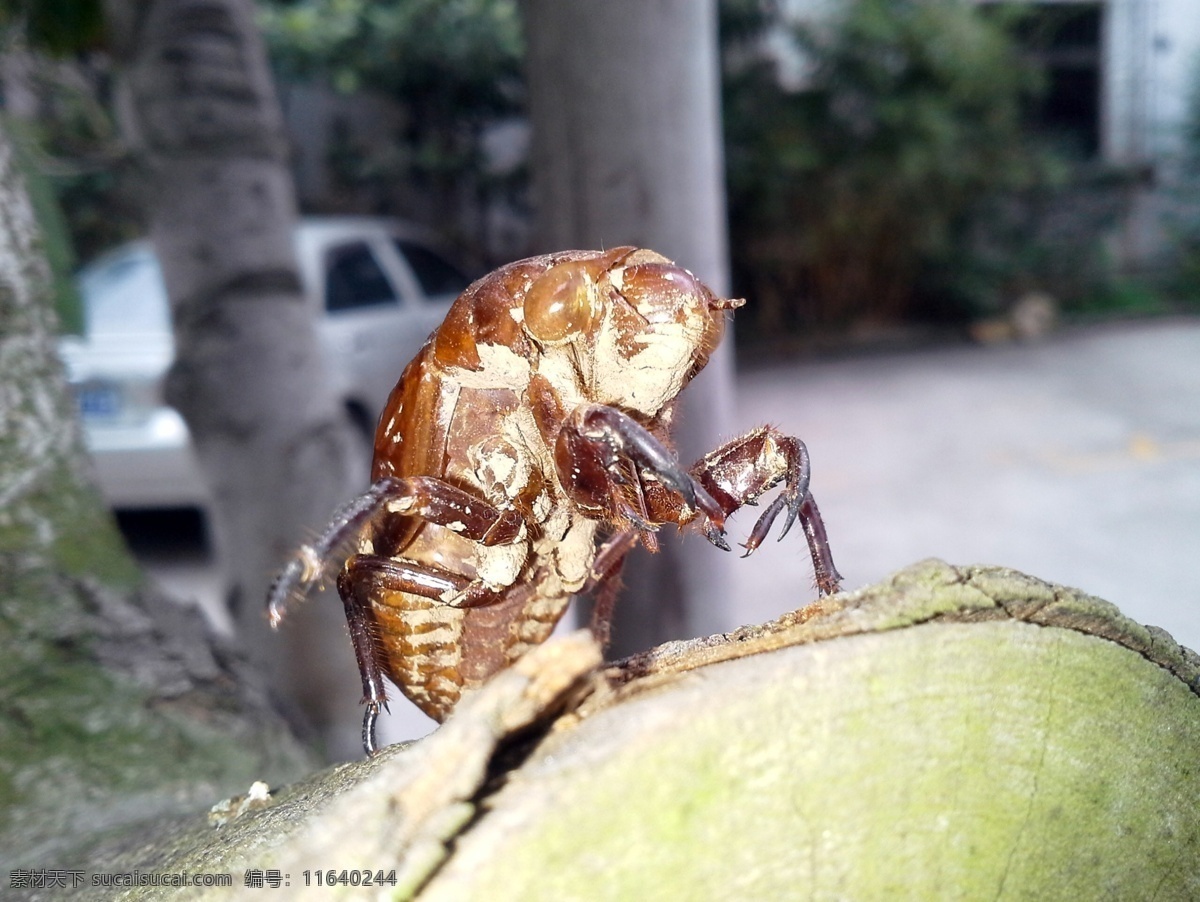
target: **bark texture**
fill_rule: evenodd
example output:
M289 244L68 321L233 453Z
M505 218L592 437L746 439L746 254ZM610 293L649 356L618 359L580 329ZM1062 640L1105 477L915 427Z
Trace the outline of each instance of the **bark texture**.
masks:
M56 330L48 271L37 226L6 136L0 130L0 875L19 865L44 867L79 858L100 834L115 836L153 819L194 809L205 800L269 771L283 780L301 773L309 762L271 711L239 656L208 633L200 613L179 608L143 584L90 477L78 425L55 349Z
M291 897L329 898L312 873L316 868L395 870L395 885L343 890L348 897L441 899L952 898L1149 898L1186 901L1200 894L1200 779L1193 754L1200 743L1200 659L1159 630L1132 623L1106 602L1002 568L959 567L926 560L880 584L811 605L772 623L664 647L597 671L598 651L585 633L549 642L465 700L442 728L424 740L275 791L269 800L231 800L206 816L179 823L157 843L105 860L103 871L229 870L234 889L179 891L177 898L259 898L263 890L242 886L245 868L278 869Z
M605 0L522 0L528 44L527 59L530 115L533 128L531 158L538 252L574 248L602 248L628 244L652 248L693 271L717 293L729 291L715 7L713 0ZM619 606L614 641L617 650L641 649L666 639L727 629L738 621L729 604L728 560L712 552L701 538L691 538L683 544L668 536L657 558L635 551L626 569L627 602ZM676 433L681 458L689 463L731 437L733 338L728 337L705 370L682 396Z
M488 802L488 815L454 845L454 855L421 895L422 900L470 898L484 891L492 899L758 898L877 899L1195 898L1200 888L1200 785L1192 757L1200 736L1200 661L1160 632L1131 623L1106 603L1008 571L926 562L879 586L811 607L766 628L751 628L709 645L660 649L610 675L621 682L613 697L595 696L579 710L578 728L552 734Z
M339 604L317 604L291 628L291 651L266 626L262 600L273 572L300 541L323 525L336 505L366 485L365 445L330 389L315 334L315 314L301 291L292 242L296 213L283 124L250 0L144 0L108 5L124 73L123 125L147 176L147 211L171 300L177 350L166 389L168 400L185 416L214 496L217 541L230 563L233 613L241 642L271 668L272 684L285 698L297 699L323 734L343 737L355 715L340 702L358 683L349 657L324 650L343 635Z

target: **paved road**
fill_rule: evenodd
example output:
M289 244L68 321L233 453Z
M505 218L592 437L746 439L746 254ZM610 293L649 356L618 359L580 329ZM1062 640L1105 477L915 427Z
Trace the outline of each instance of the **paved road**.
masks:
M742 370L737 418L742 429L768 420L804 438L813 459L812 488L824 514L837 562L849 589L868 583L917 560L935 556L957 564L1002 564L1106 598L1137 621L1162 626L1188 647L1200 649L1200 319L1176 319L1063 331L1038 344L952 348ZM790 607L779 598L795 591L811 593L811 570L803 544L789 538L737 566L740 594L750 600L744 623L770 618ZM748 530L751 519L744 513L732 532Z

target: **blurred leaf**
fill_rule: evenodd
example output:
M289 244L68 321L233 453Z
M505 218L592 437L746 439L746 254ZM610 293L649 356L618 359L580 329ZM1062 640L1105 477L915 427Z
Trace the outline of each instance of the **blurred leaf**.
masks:
M351 148L343 141L332 164L347 185L395 183L414 185L432 192L435 209L452 210L458 196L478 196L494 188L496 179L488 172L481 142L485 128L520 111L523 103L522 55L524 48L516 0L262 0L260 17L273 61L283 79L324 82L342 93L367 91L388 96L405 115L393 148Z
M67 55L100 46L105 38L105 26L101 0L3 0L0 4L0 29L19 28L32 48L58 55Z
M743 34L740 47L726 48L725 115L735 268L744 278L761 279L776 321L798 315L800 322L837 324L908 317L918 310L922 273L933 267L954 266L962 250L963 223L990 197L1025 190L1046 180L1051 168L1023 128L1023 110L1040 88L1040 73L1023 59L1008 31L1012 13L989 15L957 0L849 0L830 18L791 24L790 34L805 76L799 85L785 85L774 65L745 63L751 38ZM789 25L777 16L758 39Z

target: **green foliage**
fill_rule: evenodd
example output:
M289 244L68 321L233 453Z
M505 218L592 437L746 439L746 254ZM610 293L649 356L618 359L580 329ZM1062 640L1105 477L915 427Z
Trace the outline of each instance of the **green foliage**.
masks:
M1069 310L1073 313L1104 315L1151 315L1169 312L1172 306L1167 297L1149 280L1124 278L1115 279L1071 304Z
M340 153L341 175L353 179L416 182L448 197L465 185L477 187L486 179L480 137L485 126L519 110L522 99L521 58L524 49L516 0L272 0L263 4L261 19L274 63L284 77L325 80L340 91L372 90L393 98L406 113L406 123L394 149L370 156Z
M108 100L108 74L94 67L94 61L55 62L34 57L35 87L39 97L39 116L22 124L32 170L49 187L65 217L65 226L78 260L88 261L105 250L144 233L144 222L138 195L140 181L121 138Z
M76 18L64 17L58 24L63 34L54 41L36 29L36 10L56 10L53 0L43 3L27 2L20 7L31 11L27 18L17 14L13 6L0 15L0 29L6 29L7 51L18 55L22 87L32 98L33 111L29 118L8 121L30 180L30 191L47 235L49 256L57 278L68 279L76 260L89 260L110 247L144 233L137 193L139 179L131 170L130 159L120 135L112 105L114 73L111 62L102 52L90 52L101 36L100 21L91 29L84 27L91 20L83 15L84 2ZM64 282L59 296L67 299L67 307L60 306L60 316L67 332L79 330L79 313L71 308L73 288Z
M519 95L520 57L523 47L516 3L495 0L281 0L263 7L262 22L275 62L285 74L296 76L324 75L340 90L351 91L367 87L395 95L405 102L442 103L470 116L512 111Z
M30 119L18 121L10 117L8 127L18 145L34 202L47 237L47 250L57 282L60 318L65 331L78 331L81 324L70 273L77 259L87 260L107 248L142 232L132 189L122 169L123 153L110 103L111 66L103 52L106 30L102 0L0 0L0 40L5 42L4 52L18 56L22 88L33 96L36 110Z
M1106 240L1129 213L1131 197L1141 188L1139 172L1096 162L1070 162L1047 155L1047 176L1025 187L984 198L969 211L956 238L958 250L925 271L919 288L962 312L991 314L1030 291L1050 293L1068 313L1117 313L1119 297L1134 298L1118 279L1118 267ZM1145 312L1145 306L1138 304L1137 312Z
M102 0L4 0L0 5L0 30L18 29L33 48L56 55L65 55L100 46L105 34Z
M733 244L740 277L758 283L744 288L765 311L768 327L794 317L802 323L831 325L897 319L931 310L920 289L927 272L958 264L972 217L987 201L1047 183L1055 174L1045 157L1033 148L1022 127L1023 104L1039 90L1039 73L1023 61L1006 28L1008 14L986 16L958 0L851 0L838 20L795 26L793 36L805 69L801 86L785 86L776 67L764 58L727 45L725 106ZM738 0L770 18L772 5Z

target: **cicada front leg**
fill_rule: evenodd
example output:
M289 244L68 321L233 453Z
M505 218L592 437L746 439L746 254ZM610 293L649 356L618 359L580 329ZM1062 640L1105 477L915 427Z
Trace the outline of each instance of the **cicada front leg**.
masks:
M743 546L748 556L763 542L779 515L787 511L779 539L783 538L798 519L801 523L812 557L817 588L822 595L835 594L839 589L841 578L833 561L823 521L814 498L809 491L810 463L807 447L797 438L783 434L773 427L764 426L729 442L706 455L691 468L691 473L728 516L743 505L754 505L763 494L782 483L783 489L761 514ZM714 544L723 545L721 534L710 526L706 530Z

